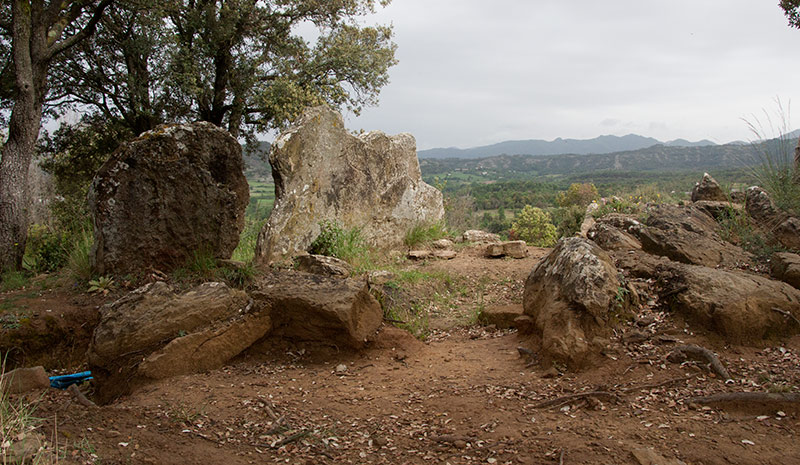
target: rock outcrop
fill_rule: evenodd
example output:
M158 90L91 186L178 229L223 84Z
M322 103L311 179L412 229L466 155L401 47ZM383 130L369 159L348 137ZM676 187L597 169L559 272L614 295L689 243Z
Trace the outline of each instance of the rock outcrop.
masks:
M407 231L416 225L440 221L444 213L441 192L422 182L414 137L409 134L390 136L376 130L355 137L346 130L341 115L325 105L306 110L296 124L278 137L271 149L270 158L275 182L276 200L271 216L259 236L255 259L264 265L279 262L306 250L320 232L320 222L325 220L336 221L346 228L359 228L368 243L385 246L400 245Z
M626 303L619 300L621 284L617 277L617 271L610 257L591 241L581 238L561 239L551 253L537 265L526 280L523 298L524 313L532 318L537 332L542 337L542 345L545 356L577 366L583 364L592 352L591 342L594 337L607 333L625 309Z
M320 255L310 254L308 255L301 255L294 258L295 270L309 273L327 276L336 276L346 278L351 276L352 268L346 261L333 257Z
M727 201L726 196L719 183L712 177L708 173L704 173L702 180L694 186L691 196L692 202L701 201Z
M210 254L217 258L229 258L237 245L244 222L244 214L249 198L249 187L243 173L243 164L240 145L229 133L209 123L160 126L121 146L101 168L95 178L90 189L89 202L94 221L95 241L91 258L93 267L100 275L136 273L154 268L166 272L182 265L198 251Z
M330 342L340 347L359 348L374 337L383 320L383 312L379 303L369 291L369 284L364 280L344 279L291 271L269 273L257 282L251 295L257 305L271 308L273 331L272 335L303 341Z
M717 224L712 217L692 206L659 205L649 211L646 227L640 231L638 237L641 242L643 250L651 254L667 257L678 262L714 267L721 265L730 266L749 262L750 255L735 245L725 241L716 233Z
M772 309L776 309L800 316L800 291L787 284L756 275L722 270L705 267L669 262L659 266L657 270L660 300L671 310L682 314L690 321L723 336L730 343L756 343L766 338L795 334L800 328L786 321L783 314Z
M789 249L800 250L800 218L792 217L785 212L777 208L769 195L764 189L755 186L747 189L746 211L750 216L762 230L772 235L778 243Z
M770 265L771 276L776 279L791 285L800 290L800 255L786 252L772 254Z

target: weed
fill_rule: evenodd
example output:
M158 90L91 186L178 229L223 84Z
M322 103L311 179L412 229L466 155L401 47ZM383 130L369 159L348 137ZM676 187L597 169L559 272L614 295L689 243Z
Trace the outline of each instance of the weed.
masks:
M107 276L102 276L98 278L89 281L88 293L100 293L106 295L112 290L115 285L114 281L111 277Z
M773 253L784 249L767 240L764 234L759 231L753 224L748 214L744 210L728 207L723 213L718 220L720 237L727 241L740 246L745 250L755 255L756 259L760 261L765 261L770 258Z
M395 325L410 332L417 338L424 341L430 333L430 316L428 310L419 304L413 303L410 308L406 309L395 307L389 308L385 313L386 318L394 322Z
M790 106L784 108L780 100L776 99L777 109L774 113L778 120L776 124L768 111L763 111L765 123L755 116L750 120L744 121L757 140L751 144L761 163L752 169L752 173L760 186L770 193L772 199L778 207L794 215L800 215L800 176L794 162L794 150L797 143L796 139L789 136L790 130Z
M202 418L207 417L205 410L206 406L201 406L199 409L182 403L170 407L167 411L167 416L174 421L188 425L192 425Z
M225 282L232 287L243 289L251 282L256 274L256 271L252 261L248 261L242 266L238 267L224 267L220 268L220 274Z
M447 231L443 222L435 222L437 223L425 224L418 224L407 231L404 239L404 243L407 247L412 248L447 237Z
M78 282L87 282L92 276L92 270L90 258L91 250L94 241L92 229L87 227L81 230L74 238L68 256L66 266L66 272L69 278Z
M319 223L320 233L308 249L309 253L324 255L338 258L351 264L357 273L372 268L374 258L359 228L345 229L337 222L325 220Z
M36 402L27 402L23 397L13 400L1 382L0 385L0 463L6 463L10 459L9 450L16 441L34 440L36 436L35 431L41 423L41 419L35 416ZM28 463L40 464L52 463L52 459L46 450L42 447L35 454ZM0 380L5 372L5 357L0 364Z
M30 277L27 272L21 271L9 271L4 273L0 279L0 292L6 292L27 287L30 285Z
M254 217L247 217L245 221L245 225L240 235L239 242L231 257L234 260L249 263L253 261L255 254L255 249L258 237L260 232L267 220L265 219L258 219Z

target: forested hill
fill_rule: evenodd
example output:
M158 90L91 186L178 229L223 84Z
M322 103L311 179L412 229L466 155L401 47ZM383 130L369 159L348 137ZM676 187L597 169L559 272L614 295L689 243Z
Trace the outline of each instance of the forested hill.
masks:
M603 154L584 155L578 154L532 156L528 155L502 155L476 159L421 159L420 163L423 173L428 176L455 172L501 172L507 178L554 175L573 174L603 171L649 171L653 172L676 171L693 171L738 168L760 164L759 147L748 144L727 144L723 145L692 147L675 147L658 145L642 149ZM775 141L768 141L764 147L776 154L777 149Z
M557 138L553 141L535 140L507 141L491 145L466 149L450 148L437 148L418 151L419 158L460 158L464 159L483 158L498 155L556 155L568 153L573 154L600 154L642 149L658 145L687 147L708 146L717 145L707 140L692 142L683 139L679 139L665 143L653 138L630 134L622 137L608 135L586 140L568 139Z

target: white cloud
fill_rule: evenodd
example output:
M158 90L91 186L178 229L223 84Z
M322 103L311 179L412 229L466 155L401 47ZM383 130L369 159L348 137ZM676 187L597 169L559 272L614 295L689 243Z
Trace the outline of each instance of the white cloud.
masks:
M771 106L775 96L788 102L797 91L800 61L795 58L800 31L788 27L777 2L754 2L750 0L721 0L660 2L625 0L591 1L587 0L522 2L518 0L397 0L370 21L394 24L400 64L391 70L391 82L382 92L380 107L367 109L360 118L348 117L350 127L414 133L420 148L455 145L466 147L513 139L570 137L579 138L634 132L664 140L708 138L719 142L747 138L747 128L739 118Z

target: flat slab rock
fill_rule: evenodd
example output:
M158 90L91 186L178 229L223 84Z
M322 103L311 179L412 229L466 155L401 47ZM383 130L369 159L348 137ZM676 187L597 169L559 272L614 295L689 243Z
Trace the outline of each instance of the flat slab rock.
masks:
M330 342L342 347L360 348L373 339L383 321L383 312L379 303L371 294L366 280L345 279L293 271L270 272L254 284L254 289L250 294L256 305L270 308L273 328L273 336L305 341Z
M776 308L800 318L800 291L785 283L752 274L670 262L658 264L656 270L660 299L669 308L684 315L688 320L720 335L728 342L738 344L756 344L765 339L782 337L800 332L800 327L787 319L785 315L772 309Z

